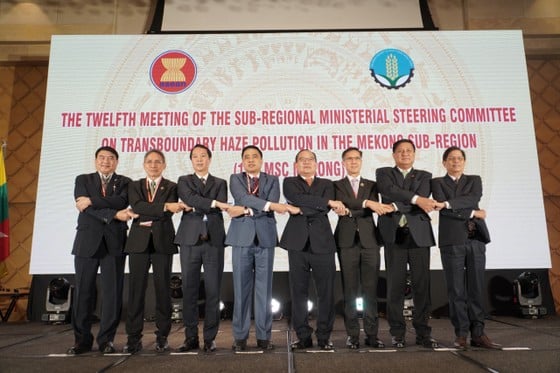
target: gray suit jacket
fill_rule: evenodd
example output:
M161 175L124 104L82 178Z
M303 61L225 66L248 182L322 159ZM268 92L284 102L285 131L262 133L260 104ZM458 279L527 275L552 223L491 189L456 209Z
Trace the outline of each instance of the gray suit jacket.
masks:
M252 216L240 216L232 219L226 238L226 244L236 247L248 247L253 243L256 234L260 247L267 248L272 248L276 246L278 242L277 230L275 217L272 211L267 212L263 211L264 207L267 202L278 202L280 197L280 191L278 177L261 172L259 176L259 183L258 196L250 194L248 188L248 181L246 173L232 174L230 178L230 189L231 193L234 198L234 204L246 207L252 209Z
M383 203L393 203L397 206L398 211L380 216L378 220L379 229L384 243L389 244L395 243L396 233L402 214L406 215L409 230L415 243L420 247L430 247L435 245L435 241L431 225L431 218L419 207L411 203L413 196L418 195L424 197L430 197L430 187L431 173L422 170L412 169L405 179L397 167L385 167L377 169L376 174L377 186L382 198Z
M476 175L462 175L457 185L447 174L446 176L433 179L431 183L433 198L441 202L445 201L449 202L451 209L444 209L440 211L438 242L439 246L458 245L464 244L468 236L468 222L473 210L479 210L478 204L482 196L482 182L480 176ZM490 243L490 235L486 224L483 219L472 219L476 227L476 233L474 238L485 243Z

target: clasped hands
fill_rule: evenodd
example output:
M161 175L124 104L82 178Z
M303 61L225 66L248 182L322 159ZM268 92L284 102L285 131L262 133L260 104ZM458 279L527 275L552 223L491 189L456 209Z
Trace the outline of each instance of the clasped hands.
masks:
M227 213L232 218L240 216L245 215L246 209L247 208L243 206L233 205L224 202L216 201L216 207ZM288 213L292 214L300 214L301 212L300 208L289 204L277 203L270 203L270 210L280 214Z
M429 213L433 211L439 211L445 208L446 206L444 202L439 202L433 199L419 196L416 201L416 205L420 207L424 212Z

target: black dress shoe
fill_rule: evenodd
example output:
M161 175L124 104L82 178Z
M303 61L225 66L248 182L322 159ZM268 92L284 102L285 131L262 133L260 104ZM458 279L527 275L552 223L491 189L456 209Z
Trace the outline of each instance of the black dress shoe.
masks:
M310 348L314 345L313 344L311 337L307 338L295 341L296 342L291 343L291 346L290 346L292 350L301 350L309 348Z
M329 340L318 340L318 346L319 346L321 350L329 351L334 350L334 344Z
M216 344L214 340L205 340L204 343L204 351L207 352L214 352L216 349Z
M346 343L346 347L350 349L359 349L359 339L358 337L354 337L348 336L347 339Z
M199 342L198 337L188 337L183 344L177 350L177 352L188 352L194 350L198 350L200 346L199 347Z
M235 340L232 346L232 350L236 352L238 352L245 351L246 349L247 343L246 345L246 340Z
M123 353L135 354L136 353L142 350L143 346L141 341L128 341L126 345L125 345L123 349Z
M155 348L157 352L164 352L168 350L169 350L169 345L167 339L167 337L158 337L156 340L156 346Z
M422 346L426 348L440 348L439 344L435 339L430 336L426 336L424 337L416 338L416 344Z
M105 354L111 354L116 352L112 341L111 341L104 343L99 346L99 351Z
M365 339L365 345L371 347L378 349L386 348L384 342L378 339L377 337L373 336L367 336Z
M76 344L67 350L67 354L70 355L77 355L89 352L92 350L91 346L87 346Z
M404 348L405 346L405 341L404 337L397 337L393 336L392 339L392 343L393 347L400 348Z
M262 350L271 350L275 348L275 346L268 340L263 340L257 339L257 347Z

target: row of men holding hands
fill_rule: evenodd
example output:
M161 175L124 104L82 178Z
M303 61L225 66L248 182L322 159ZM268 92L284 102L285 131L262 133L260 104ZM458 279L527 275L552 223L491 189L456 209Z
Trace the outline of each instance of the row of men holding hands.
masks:
M377 287L381 246L385 246L388 291L387 314L393 347L405 347L406 324L402 313L408 265L410 269L415 307L413 319L417 344L430 348L439 347L428 324L430 308L430 247L435 244L428 212L440 211L439 243L450 301L450 313L456 336L455 347L466 348L469 332L472 346L498 348L484 333L483 293L485 257L485 245L489 240L484 211L477 207L483 192L480 176L464 175L465 152L457 147L448 148L442 157L447 176L432 179L430 172L414 169L415 147L412 141L403 138L393 145L394 167L377 168L376 182L361 177L362 151L350 147L341 155L348 176L335 182L316 176L317 156L308 149L298 152L295 159L298 176L285 178L282 186L286 203L280 203L279 178L262 172L263 154L259 148L249 145L242 150L243 172L231 175L229 186L235 204L227 204L227 182L208 173L213 153L204 145L197 145L189 152L194 174L181 176L176 184L162 176L166 166L164 154L156 149L144 155L145 178L135 181L115 173L119 156L114 148L102 147L95 152L96 172L77 176L75 188L76 207L79 211L77 232L72 253L75 257L76 281L72 313L75 341L68 354L80 354L92 350L91 320L95 302L97 270L101 269L100 279L103 298L97 342L102 353L115 353L113 341L120 318L124 273L125 253L129 256L130 282L126 324L127 342L122 351L134 354L141 350L145 297L149 269L152 265L156 299L156 351L163 352L169 349L167 338L171 328L171 300L169 287L173 255L180 249L183 295L184 343L176 350L183 352L200 349L198 322L198 298L201 270L204 265L205 315L202 331L204 352L213 352L220 319L219 300L226 245L231 245L234 289L233 351L246 350L253 307L257 348L267 350L274 348L271 342L272 316L271 312L273 260L276 245L288 250L290 291L292 303L291 325L299 338L291 344L291 349L306 349L313 346L313 328L309 325L307 307L309 281L313 279L319 300L315 333L318 347L324 350L335 349L330 337L334 321L335 252L340 262L345 303L344 316L348 349L360 348L360 327L355 302L361 287L364 303L363 326L366 346L383 349L384 343L378 336ZM279 243L274 213L290 213ZM340 217L333 235L327 214L332 210ZM171 217L179 211L183 213L176 235ZM233 217L226 235L222 211ZM128 219L133 219L127 239ZM378 215L378 228L372 217Z

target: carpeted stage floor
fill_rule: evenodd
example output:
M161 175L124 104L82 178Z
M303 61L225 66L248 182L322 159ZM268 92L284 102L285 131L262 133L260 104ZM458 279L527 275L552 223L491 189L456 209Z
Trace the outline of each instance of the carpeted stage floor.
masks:
M223 320L217 342L218 349L213 353L207 354L203 352L182 354L172 352L159 354L154 351L154 323L145 322L144 350L135 355L104 355L96 351L78 356L65 356L65 350L73 344L73 335L70 325L49 325L41 323L0 323L0 373L25 372L224 372L437 372L560 372L560 316L547 316L540 319L526 319L510 317L497 317L487 321L487 333L495 342L503 345L503 350L493 351L476 348L460 351L450 348L431 350L414 345L414 331L410 324L406 348L397 350L391 348L387 322L381 318L379 337L389 346L382 350L361 349L356 351L344 348L346 338L342 317L337 318L332 338L336 348L335 352L321 352L314 347L306 352L292 352L287 348L290 335L286 320L274 321L273 340L276 350L263 353L257 350L253 330L247 354L235 354L231 349L231 320ZM454 338L453 330L448 318L432 319L433 336L439 340L443 347L452 347ZM183 342L183 330L180 324L175 324L169 339L172 348L178 347ZM124 324L120 325L115 343L119 352L125 343Z

